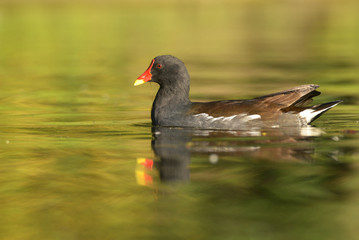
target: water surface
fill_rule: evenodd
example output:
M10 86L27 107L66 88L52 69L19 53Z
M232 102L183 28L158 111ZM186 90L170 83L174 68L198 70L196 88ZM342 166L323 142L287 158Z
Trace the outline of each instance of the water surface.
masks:
M355 239L358 234L359 138L358 79L358 26L357 3L353 1L324 3L303 1L277 2L216 1L146 2L141 1L59 2L39 1L35 3L18 1L0 3L0 239L294 239ZM154 84L146 84L135 88L132 83L146 68L152 58L161 54L174 54L186 62L192 78L191 99L197 101L249 98L303 84L314 83L321 85L322 93L313 104L340 99L345 101L314 122L314 127L302 129L265 129L254 131L215 131L174 128L151 128L150 108L158 87Z

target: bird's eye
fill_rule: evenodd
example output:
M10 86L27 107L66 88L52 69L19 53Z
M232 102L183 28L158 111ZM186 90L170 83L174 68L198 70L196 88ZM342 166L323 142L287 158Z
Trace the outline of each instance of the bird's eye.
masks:
M156 68L157 67L159 69L163 68L162 67L162 64L157 64Z

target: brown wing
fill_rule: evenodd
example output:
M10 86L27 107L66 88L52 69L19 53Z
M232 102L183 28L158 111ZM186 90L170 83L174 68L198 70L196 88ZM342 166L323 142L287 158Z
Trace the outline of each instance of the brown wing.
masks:
M260 114L263 119L270 119L276 117L283 112L280 110L292 106L298 107L303 106L311 102L311 98L320 94L316 89L320 86L311 84L309 85L303 85L287 90L263 96L248 100L233 100L209 102L203 103L197 102L193 103L189 114L195 114L206 113L214 117L218 117L222 116L226 117L243 113L250 114Z
M297 106L302 106L308 104L312 100L311 98L321 94L320 93L320 92L314 90L320 86L312 84L308 84L310 85L303 85L284 91L271 94L256 98L255 99L261 100L262 105L263 104L268 103L281 105L282 107Z

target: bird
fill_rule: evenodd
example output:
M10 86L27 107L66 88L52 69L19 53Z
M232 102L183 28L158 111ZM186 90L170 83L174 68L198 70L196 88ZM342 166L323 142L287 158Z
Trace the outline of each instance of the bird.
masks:
M341 100L333 101L312 106L308 106L313 97L317 96L321 93L316 90L319 86L315 84L308 84L295 87L287 90L274 93L267 95L245 100L228 100L205 102L192 102L189 97L190 83L190 76L184 63L179 59L171 55L162 55L154 58L145 72L136 79L133 86L137 86L147 82L154 82L159 84L159 89L153 102L151 113L152 126L173 127L186 127L200 129L219 129L238 130L259 127L269 127L273 128L294 126L299 127L304 127L309 125L320 116L327 111L341 102Z

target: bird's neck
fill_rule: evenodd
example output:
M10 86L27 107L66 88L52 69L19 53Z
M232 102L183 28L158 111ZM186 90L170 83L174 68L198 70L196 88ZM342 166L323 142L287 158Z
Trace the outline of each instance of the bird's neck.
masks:
M164 120L169 118L173 118L177 115L183 114L190 105L191 101L189 99L189 86L161 86L158 91L152 107L151 116L153 124L156 125L161 124L162 126Z
M161 86L158 91L154 102L157 106L168 105L168 103L176 103L176 105L187 104L190 102L189 97L189 87L164 86L164 87Z

